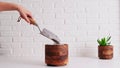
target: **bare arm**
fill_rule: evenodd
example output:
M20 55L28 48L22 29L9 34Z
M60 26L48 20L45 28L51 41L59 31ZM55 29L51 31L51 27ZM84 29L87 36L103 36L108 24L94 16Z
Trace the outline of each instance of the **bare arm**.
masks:
M18 10L18 5L11 3L4 2L0 2L0 11L7 11L14 10Z
M28 10L21 6L13 3L4 2L0 2L0 11L8 11L17 10L20 14L21 17L29 23L30 23L30 20L27 18L30 17L32 18L32 15ZM31 22L31 24L32 24L32 23Z

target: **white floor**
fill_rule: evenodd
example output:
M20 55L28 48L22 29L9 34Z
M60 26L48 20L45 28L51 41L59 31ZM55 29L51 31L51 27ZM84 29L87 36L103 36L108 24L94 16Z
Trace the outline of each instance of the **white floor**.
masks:
M68 65L64 66L59 66L59 68L120 68L120 58L116 58L111 60L101 60L97 58L83 57L71 57L73 58L69 58L69 62ZM31 57L27 58L21 57L23 58L17 57L12 58L14 57L0 57L0 68L57 68L55 67L46 66L45 62L44 64L44 59L40 58L29 58Z

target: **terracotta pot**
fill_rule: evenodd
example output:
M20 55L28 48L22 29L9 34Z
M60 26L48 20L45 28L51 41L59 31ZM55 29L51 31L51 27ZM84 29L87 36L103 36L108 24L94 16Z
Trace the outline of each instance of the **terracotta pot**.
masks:
M47 44L45 46L45 63L49 66L62 66L67 64L68 62L68 45L66 44L55 44L51 45Z
M111 45L107 45L109 46L98 46L98 55L99 59L112 59L113 57L113 46Z

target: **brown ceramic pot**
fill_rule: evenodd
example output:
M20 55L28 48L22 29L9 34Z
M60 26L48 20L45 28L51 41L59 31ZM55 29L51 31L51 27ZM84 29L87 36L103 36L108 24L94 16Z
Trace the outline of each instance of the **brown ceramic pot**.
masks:
M112 59L113 57L113 46L111 45L107 45L109 46L98 46L98 55L99 59Z
M62 66L67 64L68 62L68 45L66 44L55 44L51 45L47 44L45 46L45 63L49 66Z

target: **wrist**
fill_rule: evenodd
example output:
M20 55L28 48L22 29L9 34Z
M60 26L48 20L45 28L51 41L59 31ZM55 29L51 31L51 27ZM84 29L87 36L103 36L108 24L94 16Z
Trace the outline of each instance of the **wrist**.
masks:
M15 10L20 11L21 7L20 5L15 5Z
M15 9L18 11L20 11L20 7L17 5Z

